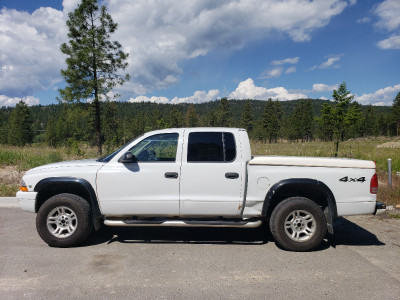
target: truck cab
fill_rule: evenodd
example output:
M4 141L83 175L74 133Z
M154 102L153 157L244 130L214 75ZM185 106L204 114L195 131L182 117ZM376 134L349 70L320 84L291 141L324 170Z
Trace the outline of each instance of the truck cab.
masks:
M118 154L113 157L98 170L96 180L97 196L103 214L109 216L140 215L155 216L193 216L215 216L238 217L241 213L246 190L245 185L247 163L251 158L248 142L242 143L243 138L248 141L246 131L238 129L203 128L193 129L171 129L152 132L141 137L121 150L124 157L132 157L124 162Z

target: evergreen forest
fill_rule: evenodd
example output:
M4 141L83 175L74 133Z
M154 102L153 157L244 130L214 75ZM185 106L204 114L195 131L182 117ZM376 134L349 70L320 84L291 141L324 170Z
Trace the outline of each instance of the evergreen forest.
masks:
M331 108L335 105L332 101L316 99L303 99L288 101L230 100L224 99L198 104L171 104L137 103L108 101L100 103L102 132L101 136L105 150L109 151L148 131L157 129L181 127L239 127L247 129L251 139L255 139L268 143L273 143L283 140L303 142L315 140L334 141L334 129L330 118ZM83 142L92 145L96 145L96 136L95 127L93 123L95 110L91 103L63 103L44 106L39 105L29 107L21 101L14 107L0 107L0 143L19 146L35 143L45 144L54 147L78 145ZM357 112L352 122L345 126L339 138L343 141L351 138L380 136L398 136L398 123L394 111L394 106L364 106L355 102L351 104Z

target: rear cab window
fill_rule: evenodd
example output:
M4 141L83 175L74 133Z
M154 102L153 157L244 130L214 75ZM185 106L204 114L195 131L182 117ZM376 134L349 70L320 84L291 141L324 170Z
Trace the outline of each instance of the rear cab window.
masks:
M235 160L236 156L236 148L235 139L233 134L229 132L190 132L188 140L188 147L187 162L231 162Z

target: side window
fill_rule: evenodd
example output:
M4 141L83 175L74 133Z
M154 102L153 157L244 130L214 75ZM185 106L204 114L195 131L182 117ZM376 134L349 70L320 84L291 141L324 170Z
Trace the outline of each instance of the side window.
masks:
M234 160L236 156L236 152L235 143L234 137L232 133L212 132L193 132L189 134L188 147L188 151L187 162L229 162Z
M166 134L159 134L148 137L138 143L129 150L136 158L140 162L151 162L155 161L160 162L170 162L176 160L176 155L178 139L179 134L175 133L170 133Z
M223 133L225 149L225 160L229 162L230 161L234 161L236 157L236 150L235 141L234 137L232 133Z

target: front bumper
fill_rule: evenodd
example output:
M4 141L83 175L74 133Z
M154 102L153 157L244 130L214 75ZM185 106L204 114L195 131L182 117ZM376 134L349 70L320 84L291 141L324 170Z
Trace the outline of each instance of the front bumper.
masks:
M21 208L22 209L29 212L35 212L35 208L36 198L37 192L28 192L18 191L16 195L16 197L18 201Z
M381 215L385 213L386 209L386 204L385 204L381 202L377 201L376 204L374 215Z

